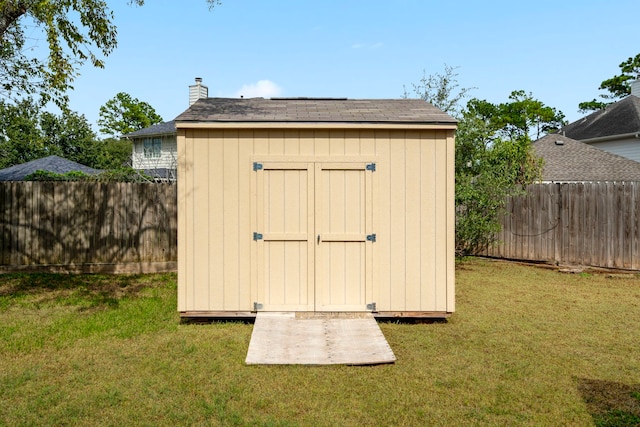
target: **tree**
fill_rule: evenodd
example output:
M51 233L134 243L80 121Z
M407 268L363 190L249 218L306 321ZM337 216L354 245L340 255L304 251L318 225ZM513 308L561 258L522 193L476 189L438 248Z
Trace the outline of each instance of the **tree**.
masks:
M97 142L96 156L94 162L94 168L109 170L117 170L131 166L132 145L130 141L126 140L112 138L108 138Z
M508 197L521 193L526 185L536 181L540 176L542 165L541 160L535 157L531 149L531 137L562 126L564 122L564 115L555 109L547 106L522 90L511 92L507 102L495 104L479 99L470 99L464 108L457 105L470 89L458 89L457 74L452 73L453 68L446 67L444 74L424 77L419 85L414 85L414 90L421 98L431 102L443 110L457 117L458 121L455 144L455 236L456 254L461 255L478 253L493 243L500 228L500 215L503 211Z
M531 93L527 94L524 90L512 91L508 98L508 102L494 105L485 101L473 100L468 104L468 108L480 113L479 103L483 103L482 114L487 115L497 135L513 140L526 134L531 138L539 139L542 135L559 129L564 123L564 114L553 108L544 105L541 101L534 99Z
M120 92L113 98L100 108L98 124L102 133L116 137L160 123L164 120L158 115L153 107L147 103L131 97L129 94Z
M520 89L511 93L508 103L492 104L485 100L473 99L468 102L460 120L456 136L455 178L456 182L456 250L459 255L481 252L494 242L496 234L500 229L500 216L509 197L521 194L525 186L539 179L542 169L542 160L534 155L531 149L531 137L539 138L543 133L560 128L564 123L564 114L542 103Z
M43 140L47 148L48 154L54 154L90 167L98 168L96 161L100 150L99 142L94 131L92 129L85 116L71 111L67 111L60 115L56 115L49 112L43 112L39 118L39 122Z
M445 64L443 74L437 73L428 76L423 69L423 76L418 84L412 84L413 94L427 102L448 113L454 117L458 117L462 109L460 103L465 97L466 99L468 92L476 88L460 88L457 81L458 73L455 71L458 67L449 66ZM410 98L405 86L403 98Z
M105 0L53 0L49 1L35 0L1 0L0 5L0 94L6 98L15 100L28 96L37 96L42 104L52 101L65 109L68 102L67 92L78 73L78 69L88 61L95 67L104 67L103 57L107 56L117 47L117 30L113 21L114 17ZM25 32L28 21L42 31L43 38L47 40L48 54L46 60L30 56L32 47ZM129 4L143 5L145 0L129 0ZM207 0L211 9L219 0Z
M63 111L59 116L46 111L42 112L38 103L28 98L13 104L0 101L0 168L6 167L51 155L57 155L97 169L118 169L130 165L131 151L131 142L114 139L98 140L85 116L71 111Z
M39 106L34 103L32 99L28 98L14 104L5 103L4 101L0 101L0 168L4 168L13 165L22 163L48 155L39 125L38 120L40 113Z
M640 54L630 58L618 65L622 73L603 81L598 88L609 92L599 96L606 101L599 101L594 98L593 100L580 103L578 107L580 112L586 112L599 110L616 101L627 96L631 93L631 81L640 78Z

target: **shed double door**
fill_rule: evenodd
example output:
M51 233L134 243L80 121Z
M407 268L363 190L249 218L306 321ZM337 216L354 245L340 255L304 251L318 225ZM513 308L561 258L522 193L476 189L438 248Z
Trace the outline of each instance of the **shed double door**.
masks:
M257 246L257 309L268 311L365 311L371 294L372 258L372 244L375 238L372 232L372 173L364 162L265 162L256 167L256 223L258 230L253 236Z

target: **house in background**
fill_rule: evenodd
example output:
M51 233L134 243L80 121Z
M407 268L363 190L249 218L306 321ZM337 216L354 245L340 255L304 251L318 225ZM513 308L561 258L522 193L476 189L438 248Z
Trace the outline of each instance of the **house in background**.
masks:
M559 132L560 134L604 150L640 162L640 79L632 83L631 95L623 99L572 123L562 128Z
M34 160L0 170L0 181L23 181L27 176L39 171L50 172L58 174L63 174L71 172L81 172L90 175L94 175L103 171L91 168L82 164L68 160L58 156L50 156Z
M168 121L124 135L128 139L132 140L133 145L132 154L132 168L140 171L158 181L171 181L176 180L177 158L176 130L174 121Z
M581 182L604 181L640 181L640 162L635 161L600 149L591 145L557 134L550 134L532 143L534 154L544 159L542 182Z
M177 166L176 122L172 120L145 128L122 136L131 140L133 144L132 155L132 168L140 171L158 181L175 181ZM208 87L202 84L202 79L197 77L194 85L189 86L189 106L199 99L208 97Z

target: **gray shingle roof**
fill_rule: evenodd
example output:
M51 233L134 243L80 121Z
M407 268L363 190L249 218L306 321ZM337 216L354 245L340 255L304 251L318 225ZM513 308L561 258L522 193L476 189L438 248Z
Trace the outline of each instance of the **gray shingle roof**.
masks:
M54 155L39 159L13 166L0 170L0 181L22 181L28 175L40 170L62 174L74 171L79 171L90 175L100 173L101 171Z
M290 122L311 123L384 123L419 124L456 124L455 119L425 101L413 99L375 99L371 100L355 99L289 98L249 98L245 99L231 98L207 98L199 100L174 120L179 121L212 122L269 122L286 123Z
M557 134L550 134L534 142L532 146L536 155L543 158L545 162L543 173L543 180L559 182L574 181L640 181L640 163L602 150L585 143ZM556 140L562 143L557 145Z
M142 129L123 135L123 137L131 138L132 137L139 137L159 135L172 134L176 133L175 121L171 121L165 122L158 124Z
M625 135L640 132L640 98L630 95L622 100L612 104L601 110L597 111L562 128L560 133L570 138L583 141L595 138L599 138L616 135Z

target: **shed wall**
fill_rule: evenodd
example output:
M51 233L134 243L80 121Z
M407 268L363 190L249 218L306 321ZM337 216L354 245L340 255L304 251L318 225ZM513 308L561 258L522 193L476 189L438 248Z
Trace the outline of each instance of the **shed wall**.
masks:
M376 161L376 170L373 174L373 222L377 240L373 245L372 298L379 311L419 311L454 312L454 130L406 130L268 129L260 130L238 129L178 129L178 207L179 211L178 232L178 311L250 311L257 297L255 260L256 250L252 236L256 224L251 212L255 188L252 161L294 161L318 159L336 161L359 160Z

